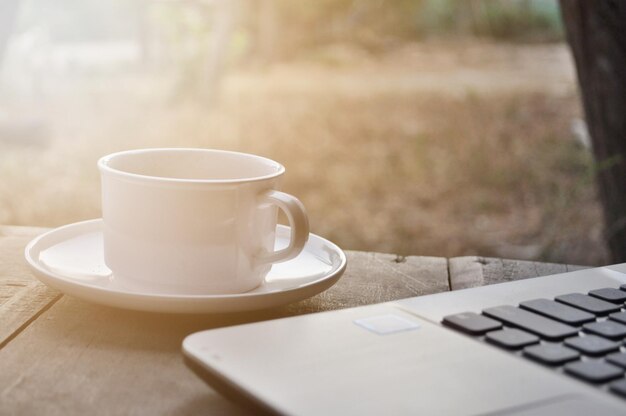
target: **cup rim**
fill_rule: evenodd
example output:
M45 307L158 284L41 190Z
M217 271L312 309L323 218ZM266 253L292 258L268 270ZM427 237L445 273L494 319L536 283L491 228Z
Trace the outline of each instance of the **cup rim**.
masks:
M237 184L263 181L281 176L285 171L285 167L280 163L265 157L248 153L234 151L215 149L180 147L182 148L148 148L127 150L111 153L100 158L97 163L99 170L103 173L109 173L122 178L131 179L148 182L190 184ZM191 152L228 154L263 160L278 167L277 171L266 175L250 177L227 179L197 179L175 178L137 174L111 167L108 163L113 159L123 155L148 153L165 152Z

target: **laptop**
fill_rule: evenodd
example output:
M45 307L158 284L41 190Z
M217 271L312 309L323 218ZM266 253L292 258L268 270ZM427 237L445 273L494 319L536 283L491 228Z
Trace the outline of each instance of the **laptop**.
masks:
M314 415L543 415L593 416L626 415L626 310L626 263L610 266L413 298L367 306L280 319L198 332L187 337L182 344L186 364L218 392L259 414Z

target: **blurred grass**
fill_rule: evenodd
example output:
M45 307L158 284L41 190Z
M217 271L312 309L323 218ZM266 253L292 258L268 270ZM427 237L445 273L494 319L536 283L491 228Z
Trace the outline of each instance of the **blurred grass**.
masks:
M300 197L309 211L313 231L348 249L369 250L411 255L455 256L464 255L498 256L584 264L600 264L607 260L601 233L601 214L595 195L591 154L570 136L570 122L581 114L572 80L561 73L558 58L551 71L540 61L562 53L546 47L516 51L484 45L439 45L431 51L428 45L393 52L355 65L329 68L311 63L290 64L260 73L237 73L228 78L220 105L210 112L193 101L177 101L164 105L157 88L147 80L141 89L107 88L43 101L55 137L46 150L5 146L0 152L0 223L53 226L99 216L99 179L95 164L99 156L121 149L163 146L188 146L229 149L261 154L282 162L288 169L283 189ZM556 88L553 80L566 78L569 88Z

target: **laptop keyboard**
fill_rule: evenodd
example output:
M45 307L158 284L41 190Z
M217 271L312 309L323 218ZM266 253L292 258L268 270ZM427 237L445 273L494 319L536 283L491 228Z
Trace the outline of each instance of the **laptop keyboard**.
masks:
M517 306L507 305L485 308L482 313L466 312L444 317L442 324L523 357L553 368L557 371L593 384L626 398L626 305L626 284L618 288L604 288L591 291L587 294L575 293L565 294L552 299L535 299L522 302Z

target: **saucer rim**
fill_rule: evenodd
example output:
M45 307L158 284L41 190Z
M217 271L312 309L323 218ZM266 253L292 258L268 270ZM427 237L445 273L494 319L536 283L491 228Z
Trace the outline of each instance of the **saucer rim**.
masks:
M94 285L76 280L45 268L32 255L33 250L45 239L69 229L90 227L95 228L80 232L76 236L92 232L101 232L100 226L103 218L98 218L67 224L50 230L32 239L26 246L24 250L24 257L30 267L35 273L38 280L60 291L66 292L52 283L48 284L48 280L57 281L74 286L79 286L88 290L96 290L100 292L107 292L112 295L133 298L140 297L146 300L162 300L167 301L174 300L179 301L184 300L197 301L238 299L271 297L280 294L288 294L294 292L304 291L309 288L323 284L328 284L324 291L335 284L345 271L347 264L347 258L343 250L334 243L313 233L309 233L309 242L312 238L320 240L326 245L330 246L339 256L339 264L321 277L310 282L287 288L263 292L254 292L259 286L246 292L229 294L171 294L142 292L126 290L118 290ZM289 229L290 227L277 223L277 229ZM64 239L55 244L66 240ZM297 258L287 261L293 261Z

